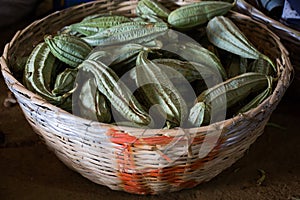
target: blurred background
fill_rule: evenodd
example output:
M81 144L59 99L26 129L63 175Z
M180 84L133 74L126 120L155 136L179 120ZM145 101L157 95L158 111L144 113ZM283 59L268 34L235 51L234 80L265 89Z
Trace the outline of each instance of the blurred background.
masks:
M266 15L294 29L299 30L300 30L300 14L299 16L300 10L300 1L298 0L248 0L249 3L257 8L261 11Z

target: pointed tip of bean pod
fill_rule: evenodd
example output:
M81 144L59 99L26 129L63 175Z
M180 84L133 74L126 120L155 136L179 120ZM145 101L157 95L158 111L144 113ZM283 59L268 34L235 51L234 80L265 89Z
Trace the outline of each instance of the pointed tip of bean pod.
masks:
M237 1L235 0L232 2L232 6L235 6L237 3Z
M44 39L53 39L53 35L49 34L45 34Z
M263 54L262 53L262 58L266 60L268 62L269 62L273 69L275 73L277 73L277 69L273 61L267 56Z

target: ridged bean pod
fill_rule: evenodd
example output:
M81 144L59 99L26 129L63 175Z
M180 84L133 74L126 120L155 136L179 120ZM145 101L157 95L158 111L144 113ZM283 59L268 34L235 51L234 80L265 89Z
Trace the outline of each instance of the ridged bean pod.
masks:
M143 21L130 21L132 22L127 22L111 27L106 29L91 36L87 37L83 37L84 40L93 39L100 39L109 37L115 34L121 33L127 31L138 29L145 26L150 23Z
M138 3L137 8L136 6L136 11L139 16L148 15L154 15L164 19L168 19L167 18L170 12L170 10L165 7L157 1L155 0L140 0Z
M194 127L200 127L203 122L204 118L205 108L205 104L202 102L197 102L190 110L188 118L188 125Z
M268 81L268 85L267 88L260 93L249 102L241 108L238 112L238 113L242 113L247 111L258 106L261 103L272 93L272 85L274 80L271 76L267 76Z
M84 118L105 123L109 123L110 122L112 117L111 115L111 111L110 106L107 101L107 100L103 94L101 94L97 88L94 77L84 82L80 90L79 95L78 102L77 102L79 110L80 116Z
M148 48L144 46L139 44L133 43L124 43L126 44L108 46L97 48L94 49L92 53L88 56L88 59L99 61L109 66L116 73L120 76L131 69L131 68L135 66L135 61L137 56L139 52L146 48Z
M96 85L98 89L108 100L112 106L117 112L117 113L130 122L134 123L141 126L147 126L151 121L150 115L143 110L142 106L136 99L131 92L127 87L119 78L114 71L104 64L98 61L92 60L86 60L78 67L86 72L90 72L94 76Z
M54 87L52 91L52 94L58 96L58 95L62 95L71 91L75 88L75 81L77 76L78 70L74 69L67 68L62 72L57 75L55 82Z
M216 71L212 70L211 68L204 65L200 63L184 61L176 59L166 58L160 58L151 60L154 63L159 67L160 67L162 71L166 74L169 79L176 79L181 77L178 77L178 73L182 74L185 79L189 82L192 82L198 79L200 79L212 77L216 74ZM136 72L137 71L134 70L130 71L130 75L132 79L136 79Z
M208 22L206 32L207 30L207 36L210 42L216 46L227 51L245 58L256 59L262 58L268 61L276 72L276 68L274 64L270 59L270 58L260 52L254 47L243 33L229 18L222 16L217 16L212 19Z
M180 29L190 29L200 25L204 24L214 17L214 16L223 15L227 13L233 6L235 4L227 3L229 2L215 1L199 1L201 2L192 3L181 7L171 12L168 17L168 23L173 27Z
M184 59L188 61L202 64L207 67L211 68L212 72L214 69L215 71L220 73L223 80L227 79L227 75L225 69L224 69L220 60L214 53L203 47L197 43L187 42L183 44L171 44L166 48L170 49L175 52L179 55Z
M130 19L124 16L112 15L105 16L101 16L95 15L84 19L80 22L69 25L66 29L72 32L83 34L83 35L88 36L96 34L107 29L108 28L127 22L131 21Z
M55 104L59 103L62 99L61 96L57 97L51 93L50 84L51 84L51 80L55 73L57 66L55 62L56 58L52 54L49 47L46 43L42 42L37 45L33 50L27 60L24 70L24 82L27 88L32 91L37 93L47 100Z
M121 25L118 27L114 27L115 31L113 35L109 35L104 37L101 33L99 37L97 35L89 37L85 37L82 39L92 46L99 46L99 45L103 46L120 44L128 42L141 43L145 43L150 41L167 32L168 28L167 24L163 22L150 23L140 22L131 22L135 25L131 26L125 26ZM117 29L120 28L119 30Z
M257 92L263 89L268 87L269 82L268 80L268 76L258 73L248 72L227 80L213 87L206 90L200 94L197 98L197 102L201 102L205 103L205 114L204 121L207 122L209 121L211 111L214 109L214 112L217 113L222 110L230 108L236 104L236 103L240 102L246 98L249 94Z
M141 51L138 56L136 62L136 78L137 86L141 88L148 99L153 105L161 105L159 111L164 115L166 115L166 119L170 122L177 125L177 126L182 124L182 122L186 120L188 113L188 108L181 95L178 91L165 73L162 71L158 65L148 59L147 60L148 51Z
M83 62L83 61L92 50L92 47L84 41L78 37L66 34L61 34L55 36L49 35L44 38L45 42L49 47L52 54L56 57L63 62L67 64L71 67L76 68L79 64Z
M265 60L260 58L260 59L255 60L250 64L250 68L252 72L263 73L261 74L270 75L274 75L274 71L269 62Z

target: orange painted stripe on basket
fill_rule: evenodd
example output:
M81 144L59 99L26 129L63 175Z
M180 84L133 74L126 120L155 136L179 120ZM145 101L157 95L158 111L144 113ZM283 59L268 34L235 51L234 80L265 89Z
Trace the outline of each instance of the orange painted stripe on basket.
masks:
M156 169L146 169L141 171L136 169L135 163L132 150L132 147L142 145L149 145L153 146L160 145L166 145L173 141L174 137L161 136L157 136L144 138L139 138L132 136L127 133L117 130L113 129L109 129L107 134L112 137L110 137L111 142L122 146L115 147L119 150L116 153L116 158L118 166L118 177L122 182L122 186L124 190L131 193L142 194L146 194L153 193L152 189L146 184L151 180L156 181L165 182L177 187L184 188L190 188L195 186L200 183L195 180L185 180L185 176L182 174L187 174L196 170L202 168L205 163L210 161L214 159L217 155L223 142L221 138L218 141L215 147L210 151L206 157L197 160L193 162L182 165L172 166ZM190 142L193 144L201 144L204 140L204 135L199 135ZM187 138L183 137L179 139L186 143Z
M142 179L143 177L139 174L135 172L136 167L134 161L132 149L132 145L137 141L137 137L131 136L118 130L113 129L109 129L107 133L109 136L113 136L109 139L114 143L122 145L118 147L115 147L119 150L115 152L118 170L118 176L122 183L123 190L130 193L140 194L144 194L151 193L149 188L146 185ZM135 173L130 173L132 171Z
M123 189L128 192L133 193L140 194L144 194L153 193L153 192L146 184L148 183L143 179L143 175L139 174L132 173L119 173L118 178L119 176L122 181L123 185Z
M147 173L147 176L157 177L159 176L163 178L168 178L163 176L168 176L171 174L180 174L185 172L187 173L190 171L194 171L198 169L203 166L206 162L213 160L218 153L219 152L215 149L214 148L207 156L192 163L188 164L175 166L158 169L156 169L145 172L146 175ZM170 182L174 182L176 181L172 181Z
M125 144L121 146L123 146L124 150L122 148L123 155L118 155L116 158L118 165L118 176L121 181L122 181L123 189L128 192L132 193L143 194L149 193L149 189L144 185L146 184L142 184L141 176L137 173L129 173L129 171L135 171L136 167L135 166L132 149L131 149L130 145L125 145Z
M110 141L116 144L125 144L144 145L167 145L171 143L175 138L177 141L177 137L163 136L157 136L141 138L138 138L127 133L111 128L107 130L107 136L111 136ZM191 143L194 144L201 144L203 141L205 137L203 134L192 139ZM187 138L185 137L181 137L178 141L182 141L186 142Z
M117 134L119 135L114 135L114 136L110 138L110 141L116 144L134 144L137 140L137 138L133 136L131 136L127 134Z
M140 145L144 144L149 145L164 145L169 144L172 140L173 142L174 137L161 136L157 136L145 138L138 138L134 136L132 136L127 133L117 132L119 133L110 134L110 136L113 136L110 139L111 142L118 144L133 144Z
M187 174L192 173L201 168L205 165L205 163L211 160L215 159L220 149L220 144L222 143L218 143L218 145L204 158L197 160L196 161L192 163L188 163L188 162L184 165L176 166L172 166L163 168L155 169L147 169L142 172L142 177L139 177L147 180L151 180L161 182L165 182L178 188L191 188L199 184L201 182L191 179L193 180L186 180L185 178Z
M125 144L118 148L120 151L117 151L120 153L115 155L118 159L119 169L121 169L120 166L122 166L122 170L130 169L134 169L136 168L133 156L133 151L132 153L131 146L129 145L125 145Z
M175 185L183 188L188 187L193 187L198 184L200 183L194 180L184 180L184 176L182 176L182 174L187 174L190 172L194 172L194 171L199 169L207 162L213 160L217 156L221 146L221 141L218 142L218 143L213 149L207 156L192 163L188 163L188 162L184 165L180 165L163 168L158 169L146 170L142 173L144 177L149 178L154 177L159 180L165 181L173 185ZM181 176L178 176L179 173Z

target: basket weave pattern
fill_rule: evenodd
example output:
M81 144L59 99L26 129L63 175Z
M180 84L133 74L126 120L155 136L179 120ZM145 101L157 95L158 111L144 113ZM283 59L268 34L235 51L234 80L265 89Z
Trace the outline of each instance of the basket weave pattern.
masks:
M43 40L44 35L54 33L64 26L79 21L84 17L92 14L112 12L124 15L133 15L137 1L107 1L102 0L84 4L51 14L45 18L33 23L23 30L19 31L5 48L1 61L1 70L8 88L14 93L26 118L36 133L40 135L45 144L68 166L93 182L107 186L114 190L121 190L132 193L141 194L155 194L170 191L176 191L186 188L191 188L203 182L208 181L230 166L239 159L250 146L262 133L269 118L284 94L290 83L290 77L293 70L290 63L287 52L280 42L278 37L268 30L266 26L257 22L246 16L232 12L229 16L244 32L258 49L267 55L276 62L281 71L281 75L277 85L272 95L256 108L230 119L207 126L179 131L174 129L168 130L153 130L141 131L141 129L114 126L80 118L50 104L37 95L26 89L17 78L20 72L15 66L16 58L28 55L36 44ZM198 155L206 140L216 141L207 155ZM182 1L162 1L166 6L170 8L187 3Z

